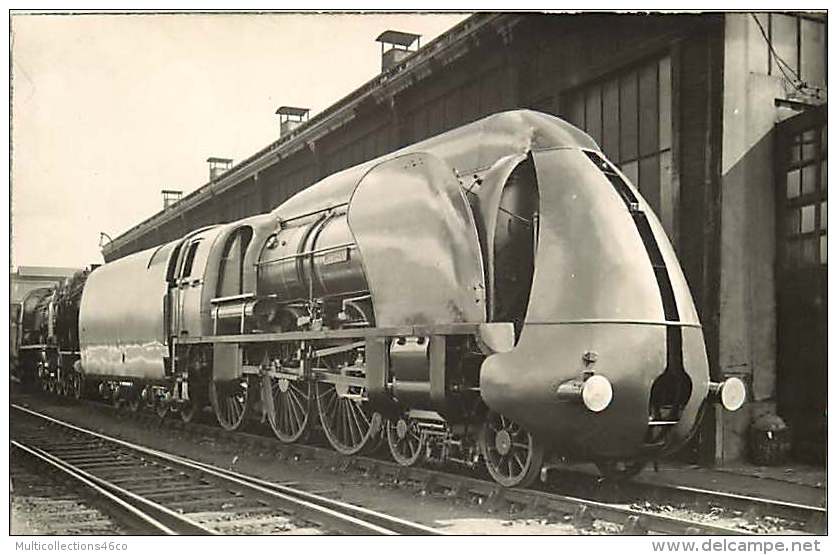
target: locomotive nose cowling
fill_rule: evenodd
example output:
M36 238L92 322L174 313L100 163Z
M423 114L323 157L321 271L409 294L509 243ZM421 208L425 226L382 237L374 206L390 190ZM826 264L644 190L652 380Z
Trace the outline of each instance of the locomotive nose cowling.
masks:
M682 444L692 431L709 388L709 374L703 336L686 281L660 223L632 185L597 153L574 148L534 151L539 197L539 225L532 286L526 317L517 345L510 351L489 356L481 367L480 390L488 406L520 423L550 445L556 452L589 459L652 457Z

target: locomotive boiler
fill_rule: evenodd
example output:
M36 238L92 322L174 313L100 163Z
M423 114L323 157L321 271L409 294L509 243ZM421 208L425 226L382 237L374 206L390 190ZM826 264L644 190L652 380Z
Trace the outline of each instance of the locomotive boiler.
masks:
M744 403L743 385L737 378L712 383L700 323L676 255L647 202L590 137L559 118L526 110L496 114L327 177L265 214L197 230L176 241L111 262L91 273L84 288L79 315L81 359L75 370L86 380L98 383L102 394L136 408L145 405L192 420L210 406L221 426L234 431L251 419L265 418L281 442L297 442L320 430L335 449L345 454L365 452L386 441L393 458L406 466L430 459L483 465L504 486L528 485L551 457L595 462L606 475L626 474L683 445L695 429L705 404L717 399L732 410Z

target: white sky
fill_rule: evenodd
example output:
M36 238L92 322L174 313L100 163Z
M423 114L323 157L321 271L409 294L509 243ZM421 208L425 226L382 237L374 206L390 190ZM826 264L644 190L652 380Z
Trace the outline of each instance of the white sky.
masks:
M163 208L160 189L182 189L186 194L208 181L207 156L222 156L239 161L278 138L278 117L272 114L279 105L308 106L312 116L375 76L380 71L380 45L373 40L382 30L393 29L421 34L423 45L467 16L450 14L92 15L16 15L12 17L13 126L12 191L12 265L83 266L102 260L98 245L100 230L114 237Z

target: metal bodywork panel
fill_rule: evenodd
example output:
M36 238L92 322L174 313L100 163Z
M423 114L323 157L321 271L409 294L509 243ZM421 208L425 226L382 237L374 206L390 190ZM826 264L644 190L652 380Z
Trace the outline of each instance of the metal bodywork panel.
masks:
M599 150L598 146L587 134L558 117L529 110L516 110L495 114L407 147L396 153L413 152L427 152L441 158L463 178L482 173L510 155L524 155L532 151L560 147L573 147Z
M177 265L177 272L171 292L176 299L177 313L175 335L201 335L207 332L209 328L209 305L205 293L206 275L211 254L216 248L216 241L223 227L219 226L209 228L193 234L184 241L179 254L180 259ZM191 269L185 264L194 245L197 245Z
M161 380L165 378L164 359L168 354L164 310L164 301L167 290L166 273L170 255L178 242L173 242L156 249L149 249L106 264L94 270L88 277L81 300L79 330L82 366L86 374L106 375L154 380Z
M470 191L468 199L481 247L475 255L488 271L483 274L483 285L490 294L494 274L492 244L498 209L504 186L509 176L533 149L564 147L599 149L588 135L557 117L528 110L516 110L498 113L331 175L295 195L273 210L270 215L276 226L276 232L301 226L328 210L339 210L346 205L367 174L379 174L384 166L403 156L424 153L440 160L445 173L459 179L458 190ZM382 222L395 222L413 210L403 193L409 189L398 184L403 180L412 179L407 173L391 170L389 183L378 182L378 197L374 200L402 212L387 214L382 209L370 215ZM410 235L406 235L405 250L413 250ZM422 283L413 276L406 284ZM416 207L428 201L418 197ZM435 278L428 281L439 288L439 283ZM402 285L399 290L406 292L409 288ZM483 314L478 321L486 321ZM398 240L391 236L390 243ZM361 244L361 256L365 255Z
M579 324L544 324L525 325L519 342L513 351L489 356L481 367L480 387L483 398L490 408L511 418L536 434L559 452L585 458L594 457L635 457L646 434L651 383L665 368L665 326L601 323ZM594 370L611 381L613 389L613 403L601 413L589 412L582 404L560 401L557 394L558 384L581 376L585 368L583 357L589 350L599 355Z
M647 429L651 383L666 369L666 326L661 295L646 249L628 210L613 186L580 149L571 148L534 152L540 199L540 219L534 278L525 324L519 342L511 352L490 355L481 368L481 393L488 406L514 419L564 450L581 456L634 457L640 454ZM637 192L641 210L645 211L667 263L678 304L683 304L682 321L667 325L684 325L683 366L693 383L692 393L677 430L693 430L698 407L706 397L708 370L702 336L685 282L664 234L657 234L658 222ZM590 413L582 404L560 401L555 393L559 383L580 377L585 370L606 376L613 385L613 403L601 413ZM584 364L585 352L597 353L597 360L591 368Z
M526 154L514 154L502 158L496 161L480 178L481 182L475 189L475 193L471 201L476 216L479 222L478 226L486 270L487 282L487 289L491 297L490 309L493 317L494 305L494 287L495 265L493 244L496 233L497 224L504 187L515 168L526 159Z
M310 187L298 193L273 210L272 215L281 220L292 218L348 202L357 184L370 169L382 163L407 154L427 153L441 160L465 181L475 177L495 179L485 174L496 165L511 167L505 175L532 150L560 147L573 147L599 150L595 142L585 133L558 117L529 110L514 110L494 114L469 124L454 129L328 176ZM501 179L504 171L495 174ZM467 182L462 184L469 187L471 183Z
M409 154L380 164L363 177L350 201L348 215L349 225L358 245L371 295L378 326L425 325L465 322L481 322L485 320L485 293L481 251L472 213L455 177L444 163L435 157L425 154Z
M579 149L559 149L534 153L540 193L540 225L533 286L526 323L550 322L586 319L606 319L660 321L665 320L659 289L645 248L628 211L612 185Z
M218 343L213 345L213 371L212 376L215 381L229 381L237 379L241 377L243 368L242 352L238 344L230 344Z
M666 451L673 451L687 441L695 431L701 416L701 411L707 406L705 402L708 396L710 379L708 358L705 346L705 340L702 328L696 327L682 327L682 336L683 365L692 382L691 398L685 408L678 423L671 431L671 443L666 447Z

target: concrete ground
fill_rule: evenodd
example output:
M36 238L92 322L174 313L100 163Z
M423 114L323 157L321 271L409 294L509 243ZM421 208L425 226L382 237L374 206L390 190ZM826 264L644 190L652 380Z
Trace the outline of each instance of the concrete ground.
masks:
M741 495L774 499L813 506L825 507L827 495L827 473L826 468L790 462L780 466L757 466L743 462L730 464L714 468L709 468L693 465L663 462L657 471L649 467L636 478L637 481L667 485L677 485L697 488L718 490Z

